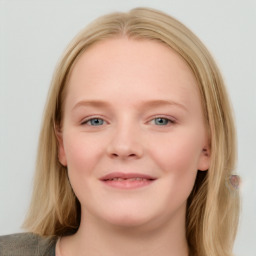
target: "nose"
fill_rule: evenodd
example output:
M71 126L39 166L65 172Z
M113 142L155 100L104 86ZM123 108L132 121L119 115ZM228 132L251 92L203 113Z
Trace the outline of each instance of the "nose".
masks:
M131 127L126 125L126 126L119 127L114 131L109 143L107 147L107 152L110 158L117 158L125 160L126 159L138 159L142 157L143 153L143 143L139 132L138 129L134 129Z

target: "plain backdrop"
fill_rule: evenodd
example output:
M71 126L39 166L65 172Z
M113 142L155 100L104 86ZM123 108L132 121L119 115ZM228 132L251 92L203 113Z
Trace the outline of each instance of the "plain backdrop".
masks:
M115 11L127 11L132 8L140 6L152 7L164 11L178 19L190 28L204 42L215 58L224 76L233 106L237 128L238 138L238 157L237 171L243 180L241 185L242 207L241 220L237 239L235 245L235 253L239 256L256 256L256 170L255 166L256 150L256 34L256 0L250 0L150 0L131 0L127 1L117 0L95 0L91 1L65 0L60 1L56 0L7 0L0 2L0 166L0 235L18 232L23 232L20 228L27 209L31 193L38 137L45 100L52 74L59 57L71 39L87 24L100 15Z

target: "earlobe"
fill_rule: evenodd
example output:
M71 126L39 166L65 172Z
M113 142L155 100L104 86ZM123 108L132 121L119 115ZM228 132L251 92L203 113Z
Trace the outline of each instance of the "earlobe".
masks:
M55 128L55 133L58 143L58 157L59 161L63 166L67 166L67 163L65 151L63 141L63 135L60 129L56 127Z
M203 148L201 153L198 165L198 170L203 171L207 171L209 169L210 165L210 160L211 156L209 147L208 146Z

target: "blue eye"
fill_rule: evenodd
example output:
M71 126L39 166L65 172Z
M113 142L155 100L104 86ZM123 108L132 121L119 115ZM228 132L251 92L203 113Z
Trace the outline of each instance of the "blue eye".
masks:
M103 125L105 121L103 119L97 118L92 118L88 120L83 123L84 124L86 124L92 126L99 126Z
M160 117L158 118L153 119L154 124L156 125L165 126L163 125L168 125L168 124L173 122L169 119Z

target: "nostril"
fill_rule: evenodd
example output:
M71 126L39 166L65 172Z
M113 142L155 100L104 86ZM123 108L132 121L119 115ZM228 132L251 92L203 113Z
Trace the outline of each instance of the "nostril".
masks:
M133 158L138 156L134 153L128 154L124 154L124 155L116 153L112 153L111 156L114 158L122 157L126 157L131 158L129 157Z
M109 157L114 158L127 158L131 159L140 158L143 154L142 145L138 143L136 143L129 141L130 142L124 141L123 142L121 141L116 139L109 144L106 150L107 153Z

